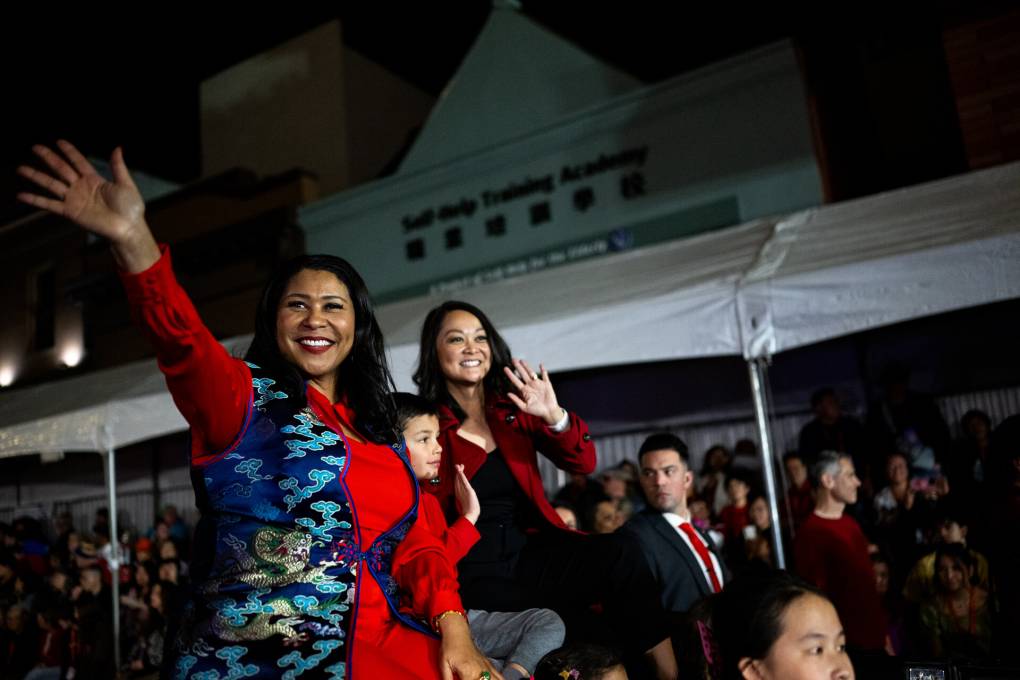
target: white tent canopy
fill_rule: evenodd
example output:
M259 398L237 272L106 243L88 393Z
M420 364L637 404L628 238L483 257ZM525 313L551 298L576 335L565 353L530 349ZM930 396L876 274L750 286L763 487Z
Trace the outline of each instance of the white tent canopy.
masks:
M1014 298L1020 296L1020 162L849 202L801 212L777 222L767 243L744 278L740 292L741 317L745 330L743 352L745 357L766 355L906 320Z
M50 451L91 451L100 453L187 429L166 388L165 381L154 360L143 360L117 367L0 394L0 458ZM232 355L240 355L250 340L250 335L223 342Z
M1020 162L841 204L817 208L770 220L766 219L672 243L600 258L465 290L456 296L485 310L517 351L542 360L550 370L567 370L626 363L726 355L758 357L900 321L1020 297ZM418 336L425 311L450 296L434 294L387 305L379 310L399 385L406 389L417 358Z

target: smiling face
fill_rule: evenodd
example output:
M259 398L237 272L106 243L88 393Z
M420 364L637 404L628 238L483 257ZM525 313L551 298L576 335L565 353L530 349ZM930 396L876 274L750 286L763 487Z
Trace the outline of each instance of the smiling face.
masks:
M888 458L886 470L889 483L895 485L904 484L909 481L909 469L906 459L900 455L893 455Z
M743 659L739 665L746 680L853 680L854 672L845 648L845 637L841 623L833 606L829 601L814 594L805 594L788 604L782 616L782 633L769 650L764 660Z
M439 422L436 416L425 414L408 419L403 430L403 435L407 444L410 461L416 477L420 481L427 481L438 477L441 458L442 448L439 444L437 438L440 432Z
M440 369L448 383L468 386L481 384L491 367L491 350L486 332L478 318L471 313L461 310L453 310L446 315L440 327L437 340L437 352Z
M331 399L335 398L336 376L337 369L350 353L355 337L355 312L348 288L330 271L303 269L293 276L285 288L277 309L276 336L278 347L283 358L298 368L302 375Z
M768 505L766 501L763 497L757 497L750 505L748 511L749 518L754 526L763 531L767 530L770 526L770 518Z
M939 557L936 567L936 572L939 583L944 591L948 593L955 593L966 587L970 578L970 571L968 566L951 556L944 555Z

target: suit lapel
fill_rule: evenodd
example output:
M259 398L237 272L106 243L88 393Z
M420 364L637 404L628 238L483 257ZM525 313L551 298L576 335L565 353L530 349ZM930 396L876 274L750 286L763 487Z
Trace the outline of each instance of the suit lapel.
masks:
M651 519L655 529L671 547L679 553L691 573L699 591L703 594L708 594L710 590L704 574L704 571L696 555L689 549L687 545L677 532L661 514L655 513Z

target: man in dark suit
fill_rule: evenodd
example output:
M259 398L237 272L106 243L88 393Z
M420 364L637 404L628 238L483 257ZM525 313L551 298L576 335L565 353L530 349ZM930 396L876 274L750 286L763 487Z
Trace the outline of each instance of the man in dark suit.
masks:
M725 581L725 568L712 540L691 524L687 503L687 493L694 479L688 465L688 450L683 441L668 432L648 436L639 451L640 482L649 506L620 529L637 540L661 589L662 604L666 610L685 613L700 597L720 591Z

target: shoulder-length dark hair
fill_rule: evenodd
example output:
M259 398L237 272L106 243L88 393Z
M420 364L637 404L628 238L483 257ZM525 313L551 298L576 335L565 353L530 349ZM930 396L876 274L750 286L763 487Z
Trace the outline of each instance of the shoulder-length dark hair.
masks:
M935 551L935 573L934 586L937 591L944 592L944 587L938 575L939 561L944 557L951 559L957 567L966 574L967 570L971 570L969 580L965 581L967 585L976 585L981 581L977 571L974 556L965 545L957 543L946 543L938 545Z
M429 311L422 326L418 363L413 378L421 396L435 403L448 406L460 420L464 420L465 412L448 391L445 377L440 366L437 352L439 331L447 314L454 311L463 311L474 315L480 322L488 339L490 351L490 368L484 379L484 386L487 394L506 394L510 388L510 383L504 372L504 367L512 367L511 350L488 318L477 306L461 301L447 301Z
M358 430L377 443L396 441L393 401L390 394L395 388L386 360L383 337L374 313L374 307L364 282L353 266L341 257L321 254L296 257L279 268L264 288L256 312L254 338L245 356L246 360L261 367L278 381L278 386L301 406L306 405L305 378L297 368L283 357L278 346L276 322L280 300L290 280L302 270L326 271L335 275L347 288L351 296L355 317L355 337L350 353L337 369L338 396L343 397L354 412Z

